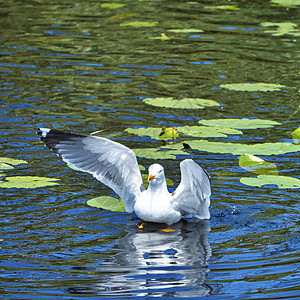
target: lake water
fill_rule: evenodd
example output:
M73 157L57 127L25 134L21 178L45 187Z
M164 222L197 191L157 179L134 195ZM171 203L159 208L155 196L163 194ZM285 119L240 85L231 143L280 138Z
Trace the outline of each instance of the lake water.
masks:
M257 187L241 184L240 178L257 176L239 166L239 154L190 150L191 157L207 169L212 178L211 220L193 223L181 222L166 230L166 226L148 224L142 229L137 228L138 218L133 214L96 209L85 204L89 199L103 195L113 196L112 191L87 174L71 170L40 142L35 133L38 127L48 127L87 134L102 129L101 136L111 138L132 148L158 148L166 142L124 132L126 128L198 125L198 120L256 118L275 121L281 124L267 128L242 130L242 134L204 139L213 142L226 142L247 144L284 142L294 143L290 132L299 127L299 1L282 1L283 5L265 1L131 1L110 2L95 1L1 1L0 68L1 77L0 96L1 156L28 161L5 171L6 176L42 176L60 179L59 185L32 189L1 188L0 291L1 299L76 299L105 297L138 299L151 297L202 299L299 299L299 188L279 188L275 185ZM142 99L155 97L202 98L215 100L221 105L202 109L179 109L147 105ZM276 165L280 175L299 178L300 161L299 151L282 154L257 156ZM237 91L220 87L224 84L260 82L284 86L275 91ZM175 181L169 190L174 190L180 180L179 162L187 156L178 155L173 159L159 160L165 167L167 177ZM140 157L138 162L146 167L158 160ZM193 31L173 32L169 29L198 29ZM189 141L191 137L182 137L176 141Z

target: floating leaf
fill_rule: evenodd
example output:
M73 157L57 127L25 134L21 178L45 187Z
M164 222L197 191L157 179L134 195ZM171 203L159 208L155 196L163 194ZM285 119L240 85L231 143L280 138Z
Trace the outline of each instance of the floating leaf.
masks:
M49 186L58 185L57 181L60 179L43 177L33 176L13 176L11 177L6 177L4 181L0 181L0 188L35 188Z
M183 29L171 29L167 30L168 32L179 33L200 33L204 32L204 31L200 29L190 28L187 28Z
M135 134L141 136L148 136L153 139L176 139L178 136L178 132L176 128L172 127L157 128L151 127L146 128L140 127L142 128L126 128L125 131L129 133Z
M194 140L184 142L189 145L193 149L201 151L209 152L214 153L230 153L236 155L240 155L250 153L254 155L276 155L288 153L296 152L300 151L300 145L295 145L291 143L270 143L250 144L252 145L236 143L218 142L211 142L204 140ZM173 149L175 150L184 148L181 143L179 144L173 144L164 146L161 148L168 149Z
M107 196L101 196L88 200L87 203L88 205L94 207L112 211L115 212L125 212L125 205L121 198L118 199L113 197Z
M6 157L0 157L0 169L12 169L15 167L12 167L20 164L24 164L28 162L24 160L14 159Z
M243 132L232 128L220 126L211 127L203 126L184 126L182 127L177 127L178 132L179 132L184 135L204 138L205 137L227 137L228 134L236 135L237 134L243 134Z
M101 4L101 6L102 8L115 9L125 6L127 4L117 3L105 3Z
M178 137L178 130L174 127L163 127L160 132L159 137L162 139L177 139Z
M139 164L138 166L140 171L146 171L146 168L142 165Z
M292 136L294 140L295 145L296 144L300 144L300 127L298 128L292 132Z
M219 106L221 105L217 102L212 100L197 98L192 98L176 99L169 97L165 98L147 98L143 99L144 102L150 105L161 107L173 108L188 109L202 109L205 107L215 106Z
M222 88L224 88L229 90L238 91L247 91L251 92L256 91L263 91L261 92L268 91L280 91L281 89L286 87L284 85L268 83L237 83L235 84L223 84L219 86Z
M258 175L258 176L254 178L250 177L241 177L240 182L246 185L260 187L266 185L277 185L278 187L279 188L284 189L282 188L299 189L300 187L300 180L296 178L286 176L266 175Z
M141 27L152 27L157 25L159 23L155 21L154 22L140 21L129 21L127 22L121 23L120 26L124 26Z
M259 119L253 119L243 118L241 119L218 119L202 120L198 121L198 123L203 125L210 126L219 126L238 129L251 129L264 128L268 128L272 127L276 125L281 125L281 123L275 121Z
M279 6L287 7L292 8L297 8L295 7L300 6L300 0L273 0L270 2L275 3Z
M239 159L239 166L243 168L248 171L258 174L265 175L278 175L278 171L276 165L272 163L266 161L256 156L247 154L242 154Z
M148 136L152 138L153 139L157 139L161 138L159 136L161 132L161 128L148 127L148 128L141 127L139 128L126 128L125 130L126 132L140 136Z
M158 160L167 159L175 159L176 157L176 155L189 155L185 152L180 150L161 150L161 148L144 148L142 149L132 149L136 155L136 156L145 158Z
M259 24L264 27L277 27L276 29L272 30L264 30L265 33L269 33L273 35L274 36L282 36L288 34L286 35L300 36L300 29L299 31L298 26L296 23L288 22L272 23L274 22L263 22Z
M161 33L161 35L156 37L148 37L148 39L159 40L165 41L166 40L170 40L171 38L166 35L167 34Z
M221 5L219 6L205 6L206 9L214 9L229 10L237 10L241 9L236 6L238 5Z
M226 137L230 134L243 134L241 131L231 128L219 126L212 127L202 126L185 126L181 127L167 127L162 129L158 128L151 127L145 128L129 128L125 129L126 132L134 134L141 136L148 136L153 139L178 139L179 133L186 136L191 136L204 138L207 137Z

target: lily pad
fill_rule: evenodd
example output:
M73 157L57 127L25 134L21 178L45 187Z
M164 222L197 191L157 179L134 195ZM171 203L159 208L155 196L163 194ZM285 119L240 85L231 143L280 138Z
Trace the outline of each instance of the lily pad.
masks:
M300 180L296 178L287 176L266 175L258 175L258 176L254 178L250 177L241 177L240 182L246 185L252 186L259 187L266 185L276 185L281 189L287 188L292 189L300 189Z
M24 160L14 159L6 157L0 157L0 169L13 169L15 165L24 164L28 162Z
M153 139L166 139L164 140L173 139L178 139L179 133L185 136L191 136L204 138L207 137L226 137L230 134L243 134L241 131L231 128L219 126L212 127L202 126L184 126L182 127L167 127L162 129L158 128L150 127L146 128L140 127L142 128L129 128L125 129L126 132L134 134L141 136L148 136Z
M245 144L236 143L218 142L211 142L204 140L194 140L184 142L189 145L193 149L200 151L215 153L230 153L236 155L240 155L250 153L253 155L276 155L289 153L296 152L300 152L300 145L295 145L291 143L279 143L281 142L273 143L269 143ZM171 149L175 150L182 149L183 147L182 143L177 143L164 146L161 148L167 149Z
M221 105L217 102L213 100L197 98L193 98L175 99L171 97L166 97L168 98L147 98L143 99L144 102L150 105L156 106L159 107L176 108L185 109L202 109L206 107L216 106L220 106Z
M87 203L90 206L107 210L115 212L125 212L125 205L121 198L118 199L113 197L107 196L101 196L88 200Z
M300 144L300 127L298 128L292 132L292 136L294 140L295 145L296 144Z
M276 125L281 125L281 123L274 121L270 120L258 119L253 119L243 118L241 119L218 119L202 120L198 121L198 123L203 125L210 126L219 126L237 129L251 129L266 128L270 128Z
M138 166L140 171L146 171L146 168L142 165L139 164Z
M264 27L276 27L276 29L272 30L264 30L265 33L269 33L273 35L274 36L281 36L285 35L300 36L300 29L299 31L298 26L296 23L288 22L272 23L274 22L263 22L259 24Z
M101 6L102 8L115 9L125 6L127 4L119 3L105 3L101 4Z
M278 175L278 171L276 165L272 163L266 161L256 156L248 154L242 154L239 159L239 166L243 168L248 171L258 174L263 175Z
M234 84L223 84L219 86L222 88L224 88L229 90L238 91L250 91L248 92L259 91L263 92L268 91L266 92L273 91L279 91L283 88L285 88L285 86L284 85L268 83L238 83Z
M238 5L221 5L219 6L205 6L206 9L214 9L229 10L237 10L241 9L236 6Z
M178 33L200 33L204 32L204 31L200 29L190 28L186 28L182 29L170 29L166 30L169 32Z
M157 160L168 159L175 159L176 157L176 155L188 155L187 153L181 150L161 150L161 148L144 148L142 149L132 149L136 155L136 156L145 158Z
M43 177L33 176L13 176L11 177L6 177L4 181L0 181L0 188L25 188L25 189L42 187L58 185L59 183L55 182L59 180L60 179Z
M163 127L160 132L159 137L162 139L177 139L179 134L178 135L178 130L174 127Z
M164 41L172 39L165 34L163 33L162 32L160 36L152 37L148 37L148 39L159 40Z
M120 24L120 26L124 26L139 27L152 27L157 25L159 23L155 21L151 22L143 21L127 21L129 22L124 22Z
M287 7L292 8L296 8L294 7L300 6L300 0L273 0L270 2L277 4L279 6Z
M205 126L182 126L184 127L179 127L177 128L178 132L184 135L189 136L199 137L203 138L208 137L226 137L229 135L227 134L238 135L243 134L243 132L232 128L220 126L209 127Z

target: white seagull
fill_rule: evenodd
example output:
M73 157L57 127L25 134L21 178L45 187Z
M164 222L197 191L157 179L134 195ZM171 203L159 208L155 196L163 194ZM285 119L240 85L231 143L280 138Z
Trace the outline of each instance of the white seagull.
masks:
M37 133L42 136L41 140L67 163L78 170L92 174L95 178L112 189L117 194L122 198L128 213L135 211L136 215L141 219L148 222L163 223L170 225L178 222L182 217L193 216L199 219L210 219L210 214L209 210L211 190L209 176L204 169L191 159L185 159L180 163L181 175L181 181L176 190L172 194L168 191L163 167L159 163L152 164L149 168L149 185L148 190L144 187L136 156L132 150L121 144L102 137L65 132L59 130L44 128L40 128Z

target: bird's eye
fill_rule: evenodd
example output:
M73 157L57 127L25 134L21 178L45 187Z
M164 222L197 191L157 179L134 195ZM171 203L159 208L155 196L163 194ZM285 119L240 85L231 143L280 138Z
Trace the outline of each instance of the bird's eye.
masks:
M162 173L162 170L160 170L159 173Z

